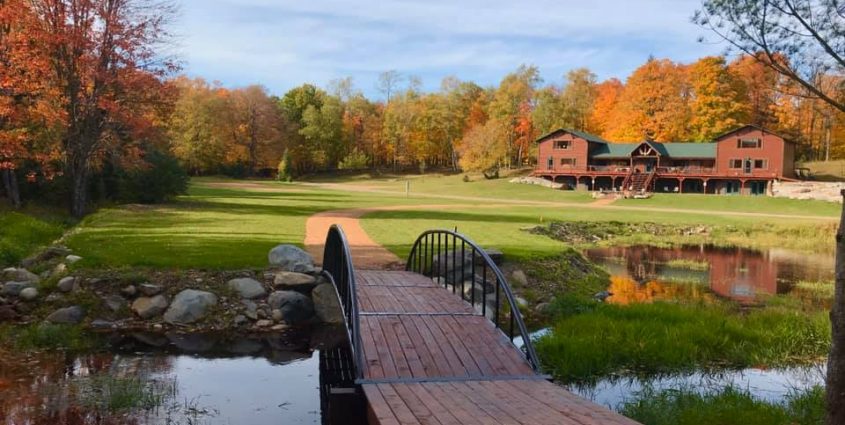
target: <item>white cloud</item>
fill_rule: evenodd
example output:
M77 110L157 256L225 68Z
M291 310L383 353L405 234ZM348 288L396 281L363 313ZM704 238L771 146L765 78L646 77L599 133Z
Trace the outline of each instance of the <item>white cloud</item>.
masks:
M387 1L300 0L288 1L252 0L184 0L182 17L178 30L183 35L182 48L187 73L234 86L261 82L277 94L306 81L324 85L331 79L351 75L365 92L375 96L373 88L376 75L383 70L396 69L403 73L423 76L426 87L437 88L441 77L452 75L490 85L523 62L538 65L547 81L557 82L566 70L582 66L590 67L602 78L614 76L623 78L649 55L687 61L706 54L718 53L721 47L697 44L696 39L703 32L688 21L700 0L620 0L566 1L536 0L519 2L470 0L466 1L423 0Z

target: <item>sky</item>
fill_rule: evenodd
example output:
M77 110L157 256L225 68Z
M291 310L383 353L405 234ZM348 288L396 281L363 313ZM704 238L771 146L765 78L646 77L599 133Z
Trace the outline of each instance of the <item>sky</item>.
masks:
M723 53L725 46L717 43L702 43L697 40L708 33L689 21L702 0L355 0L181 0L181 10L174 26L178 56L183 62L183 73L234 87L261 83L277 96L306 82L326 88L333 79L352 77L356 87L373 99L383 98L376 85L379 73L393 69L405 76L419 76L425 91L437 90L443 77L453 76L491 87L521 64L537 65L545 83L563 84L563 75L572 68L588 67L602 80L613 76L623 80L650 56L689 63L702 56Z

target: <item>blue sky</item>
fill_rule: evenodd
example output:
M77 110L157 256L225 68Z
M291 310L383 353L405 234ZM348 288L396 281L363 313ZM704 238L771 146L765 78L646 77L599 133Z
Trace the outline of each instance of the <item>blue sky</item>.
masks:
M602 79L613 77L624 78L651 55L687 62L708 54L718 54L724 49L723 45L698 43L697 39L706 33L689 21L701 0L451 0L358 0L281 0L182 0L180 16L175 26L179 54L184 63L184 72L233 87L259 83L278 95L307 81L324 87L333 79L352 76L357 88L373 98L381 97L375 86L379 72L394 69L402 74L420 76L425 90L437 90L442 78L451 75L483 85L495 85L507 73L524 63L538 66L546 83L561 83L564 72L575 67L588 67Z

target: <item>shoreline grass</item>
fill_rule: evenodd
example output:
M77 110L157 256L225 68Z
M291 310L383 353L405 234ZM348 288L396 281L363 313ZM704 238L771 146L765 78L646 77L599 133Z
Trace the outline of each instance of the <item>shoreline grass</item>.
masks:
M817 386L805 391L795 391L779 403L769 402L753 396L749 391L732 387L702 394L690 388L674 389L658 391L647 389L637 394L635 398L622 403L618 410L624 415L640 422L645 425L693 425L708 424L731 425L822 425L825 417L825 397L824 388Z
M558 314L551 332L538 340L536 345L544 368L558 380L566 383L585 382L616 374L635 374L646 375L683 372L704 368L739 368L755 366L775 367L814 362L824 358L830 345L830 324L826 312L800 310L788 304L741 312L737 306L727 302L686 304L662 302L622 306L588 301L572 296L558 298L553 307Z
M28 209L18 211L0 208L0 269L16 264L39 248L44 247L60 237L71 222L65 216L44 210Z

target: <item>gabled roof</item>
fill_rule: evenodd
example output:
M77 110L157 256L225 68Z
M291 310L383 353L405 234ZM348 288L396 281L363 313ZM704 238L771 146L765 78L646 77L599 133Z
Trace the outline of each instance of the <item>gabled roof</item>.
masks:
M610 143L605 140L597 136L584 132L575 130L567 129L557 129L537 139L534 143L539 143L547 139L564 133L568 133L593 143L605 144Z
M792 143L796 143L796 142L780 134L758 125L754 124L747 124L733 129L717 136L713 138L716 141L739 131L751 128L776 136L782 139L786 142Z
M594 151L592 157L597 158L629 158L635 149L645 143L651 146L662 156L677 158L700 159L712 159L716 158L716 143L664 143L647 141L649 142L629 143L609 143L601 146Z

